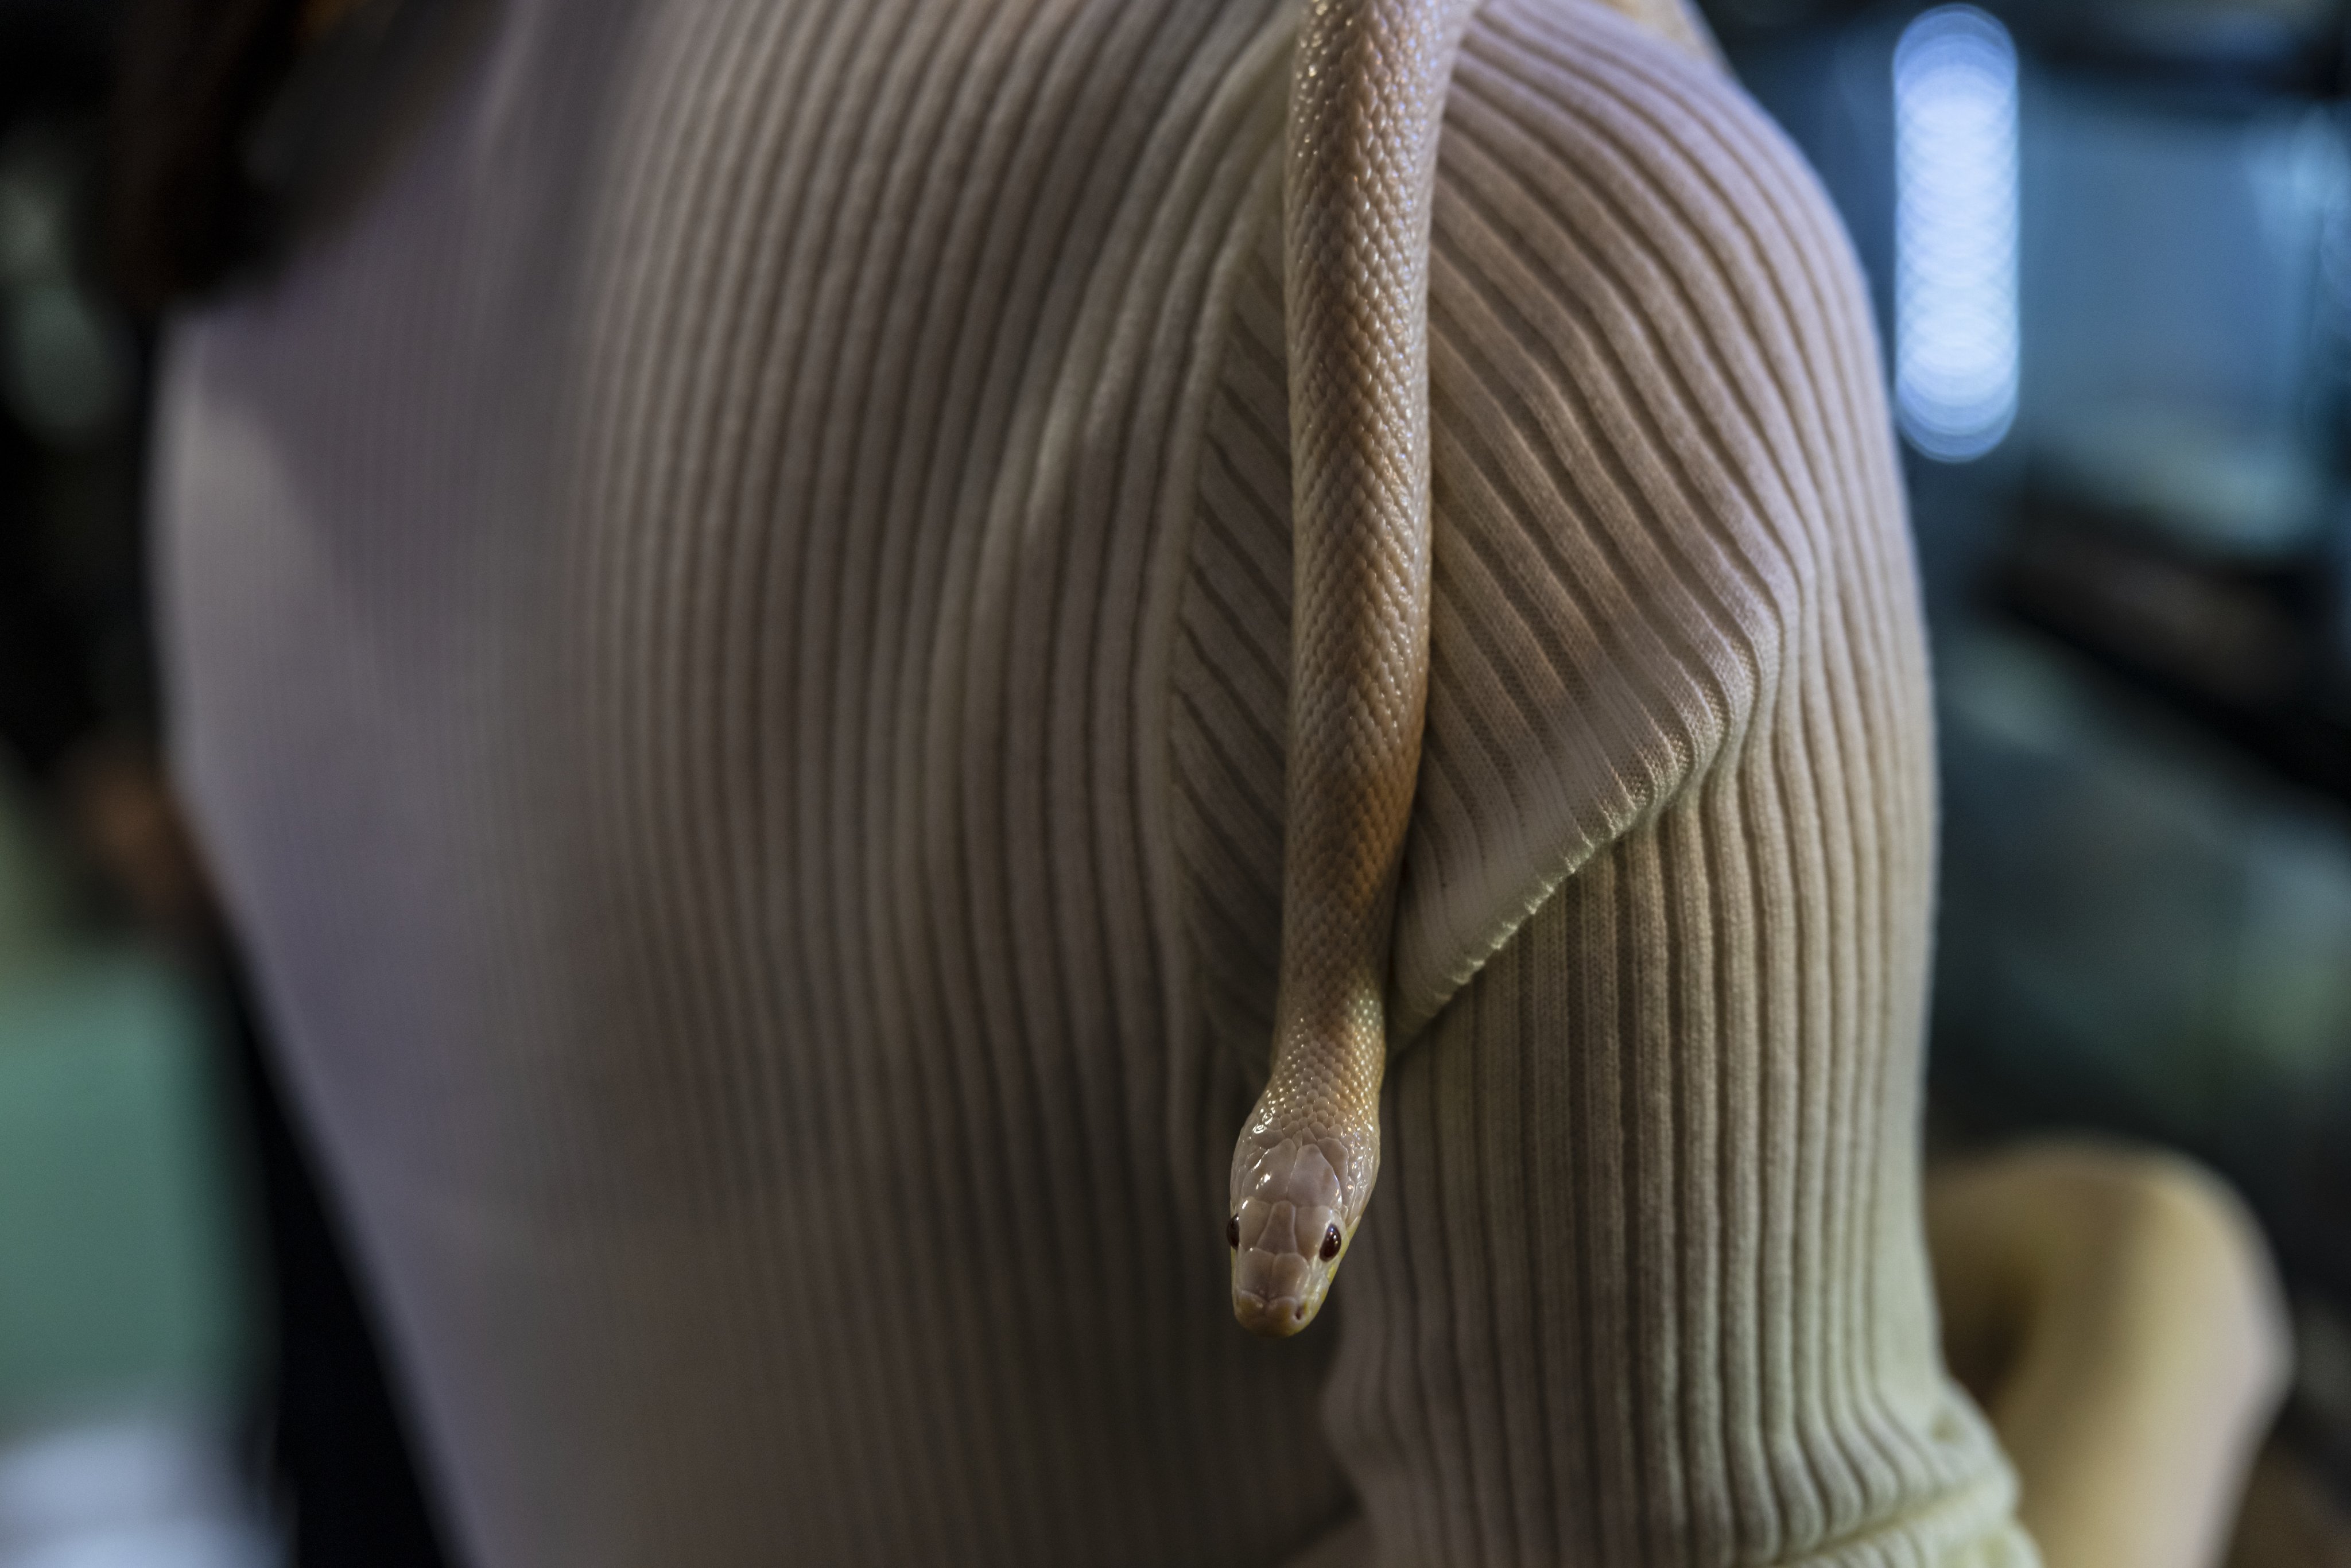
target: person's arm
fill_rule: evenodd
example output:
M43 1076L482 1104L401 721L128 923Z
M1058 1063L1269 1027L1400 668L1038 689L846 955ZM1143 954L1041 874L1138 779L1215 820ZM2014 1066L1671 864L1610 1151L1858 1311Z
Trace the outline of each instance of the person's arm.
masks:
M1977 1391L2022 1478L2021 1517L2053 1568L2197 1568L2220 1560L2252 1455L2283 1391L2291 1355L2277 1284L2258 1231L2235 1198L2210 1175L2177 1157L2082 1139L2047 1141L1935 1170L1927 1187L1927 1215L1947 1343L1955 1369Z
M1997 1563L2031 1561L2010 1522L2011 1483L1980 1417L1941 1375L1919 1254L1907 1106L1917 1058L1908 1042L1804 1024L1804 991L1820 1003L1899 981L1872 968L1857 938L1806 983L1807 925L1771 898L1767 824L1708 822L1696 800L1588 862L1529 923L1392 1071L1383 1190L1351 1264L1330 1424L1374 1528L1399 1562L1812 1563L1863 1549L1889 1560L1944 1562L1965 1549Z
M1429 737L1399 919L1397 1012L1414 1037L1390 1067L1380 1186L1334 1293L1342 1338L1324 1418L1366 1515L1354 1542L1382 1562L1462 1564L2032 1561L2012 1517L2014 1485L1984 1420L1942 1370L1919 1215L1917 1104L1931 887L1933 747L1917 593L1865 295L1832 214L1792 153L1720 76L1588 7L1491 0L1466 46L1445 129L1432 301L1437 570Z

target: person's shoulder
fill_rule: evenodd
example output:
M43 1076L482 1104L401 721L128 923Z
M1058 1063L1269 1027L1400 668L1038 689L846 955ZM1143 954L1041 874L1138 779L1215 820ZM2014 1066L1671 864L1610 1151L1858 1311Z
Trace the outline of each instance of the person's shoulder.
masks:
M1550 188L1579 177L1689 191L1694 179L1713 184L1723 200L1802 209L1787 214L1815 222L1827 209L1799 153L1739 83L1697 18L1676 0L1482 0L1468 25L1448 98L1443 148L1446 183L1478 182L1481 169ZM1484 156L1477 166L1451 155L1472 148Z
M1869 336L1866 291L1839 218L1802 157L1737 83L1678 0L1620 0L1640 21L1593 0L1485 0L1465 37L1441 140L1436 305L1468 284L1507 291L1525 309L1554 302L1589 317L1632 309L1662 331L1690 331L1728 346L1743 338L1767 351L1805 349L1802 334ZM1876 373L1869 365L1815 366L1816 374Z
M1565 876L1736 756L1815 625L1865 600L1899 645L1870 680L1913 680L1898 594L1907 592L1907 535L1866 291L1834 213L1801 158L1708 51L1584 0L1487 0L1466 40L1447 110L1430 262L1430 381L1436 546L1431 682L1422 782L1399 913L1395 1001L1407 1025L1430 1014Z
M1670 599L1732 641L1750 672L1773 663L1768 643L1802 601L1834 593L1855 560L1907 537L1868 289L1837 214L1798 152L1740 88L1703 37L1671 36L1680 0L1619 0L1644 21L1587 0L1486 0L1466 40L1446 120L1430 266L1431 408L1442 531L1466 543L1532 538L1549 566L1516 577L1521 602L1578 598L1612 575L1626 580L1624 600L1584 607L1592 633L1630 658L1632 624ZM1644 578L1638 558L1661 552L1678 558L1674 571Z

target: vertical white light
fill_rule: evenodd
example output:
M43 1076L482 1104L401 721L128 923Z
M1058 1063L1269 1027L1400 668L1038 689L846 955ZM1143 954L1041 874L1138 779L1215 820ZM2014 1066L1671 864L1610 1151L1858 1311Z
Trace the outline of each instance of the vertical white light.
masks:
M2016 412L2019 350L2017 288L2017 60L2011 37L1997 20L1970 5L1949 4L1923 13L1904 30L1893 59L1896 186L1896 397L1902 431L1919 451L1946 461L1962 461L1988 452L2005 435Z

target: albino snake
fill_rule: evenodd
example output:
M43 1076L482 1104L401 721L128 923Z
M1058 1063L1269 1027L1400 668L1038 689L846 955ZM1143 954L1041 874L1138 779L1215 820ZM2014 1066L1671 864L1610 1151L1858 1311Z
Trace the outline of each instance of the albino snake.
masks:
M1378 1106L1386 1051L1384 998L1397 873L1416 779L1427 682L1430 551L1426 325L1427 262L1437 137L1455 54L1476 0L1309 0L1293 67L1284 176L1285 285L1293 478L1294 564L1282 939L1271 1075L1234 1152L1228 1228L1235 1315L1254 1333L1294 1334L1314 1317L1362 1218L1379 1166Z

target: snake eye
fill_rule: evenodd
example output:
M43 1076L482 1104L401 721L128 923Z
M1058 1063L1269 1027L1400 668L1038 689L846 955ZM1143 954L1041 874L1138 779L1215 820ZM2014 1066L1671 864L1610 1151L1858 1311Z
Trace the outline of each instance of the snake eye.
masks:
M1335 1258L1341 1249L1342 1239L1340 1230L1334 1224L1328 1228L1320 1249L1320 1258L1327 1261Z
M1226 1232L1228 1247L1238 1250L1240 1239L1239 1228L1238 1216L1229 1218Z

